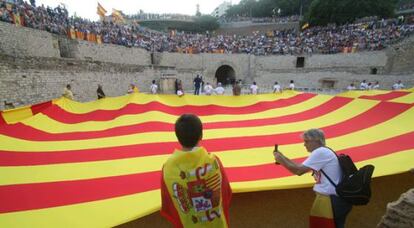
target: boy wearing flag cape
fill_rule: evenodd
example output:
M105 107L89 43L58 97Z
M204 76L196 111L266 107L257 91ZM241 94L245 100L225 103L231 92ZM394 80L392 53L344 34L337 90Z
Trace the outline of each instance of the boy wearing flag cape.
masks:
M214 155L207 152L203 147L199 147L198 145L202 138L202 124L199 118L192 114L184 114L175 122L175 132L182 149L176 149L172 155L164 165L161 180L161 194L162 202L161 215L167 219L176 227L229 227L229 208L232 192L226 175L220 160Z

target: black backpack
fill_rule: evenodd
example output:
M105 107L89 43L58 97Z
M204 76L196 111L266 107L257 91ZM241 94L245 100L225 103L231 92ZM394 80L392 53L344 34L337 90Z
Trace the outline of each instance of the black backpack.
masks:
M369 202L371 195L371 189L370 187L371 179L374 169L374 165L367 165L363 167L358 170L349 155L341 154L337 155L333 150L329 148L336 155L343 174L337 186L326 173L322 169L321 171L329 181L333 185L335 186L337 195L352 205L365 205Z

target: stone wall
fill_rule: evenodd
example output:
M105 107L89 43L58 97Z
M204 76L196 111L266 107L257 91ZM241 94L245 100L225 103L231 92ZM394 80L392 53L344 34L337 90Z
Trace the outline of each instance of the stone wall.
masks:
M401 73L414 72L414 36L412 36L400 43L394 45L386 51L388 57L387 70L390 72L398 74Z
M71 84L75 99L79 101L88 101L96 99L96 90L98 84L102 84L105 92L107 96L120 96L126 94L129 84L132 83L138 84L141 91L148 92L152 79L160 80L162 74L165 69L159 67L155 68L126 64L119 64L79 60L48 58L14 58L0 55L0 109L3 109L4 101L10 102L17 106L32 104L50 100L55 98L60 97L66 84Z
M151 65L150 53L143 49L137 48L130 48L122 46L109 44L104 44L98 45L94 43L86 41L79 41L78 47L79 51L79 56L76 57L82 60L90 60L115 63L123 64L146 65Z
M47 32L29 28L23 27L17 27L13 24L6 23L4 22L0 22L0 53L13 56L25 56L48 57L60 57L58 41L57 37Z

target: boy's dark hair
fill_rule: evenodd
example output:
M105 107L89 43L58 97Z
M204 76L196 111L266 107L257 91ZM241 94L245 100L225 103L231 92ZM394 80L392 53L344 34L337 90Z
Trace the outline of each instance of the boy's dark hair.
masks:
M177 138L179 142L182 146L190 148L195 147L202 137L202 123L201 121L196 115L192 114L182 114L177 120L175 124L175 131Z

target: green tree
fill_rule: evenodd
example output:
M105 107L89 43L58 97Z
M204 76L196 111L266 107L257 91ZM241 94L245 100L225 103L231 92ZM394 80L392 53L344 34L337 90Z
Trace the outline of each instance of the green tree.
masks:
M219 24L216 18L212 16L207 15L203 15L195 19L195 25L194 30L199 31L197 32L213 31L219 28Z
M257 0L259 1L251 0L241 0L238 4L231 7L226 11L226 16L241 16L264 17L270 17L274 15L273 9L277 12L278 9L282 10L280 16L299 15L301 6L302 4L304 13L307 10L312 0Z
M370 16L377 16L381 18L386 18L394 16L394 11L396 7L397 0L313 0L310 6L306 19L312 25L326 25L330 23L342 24L352 22L356 19L365 17Z

